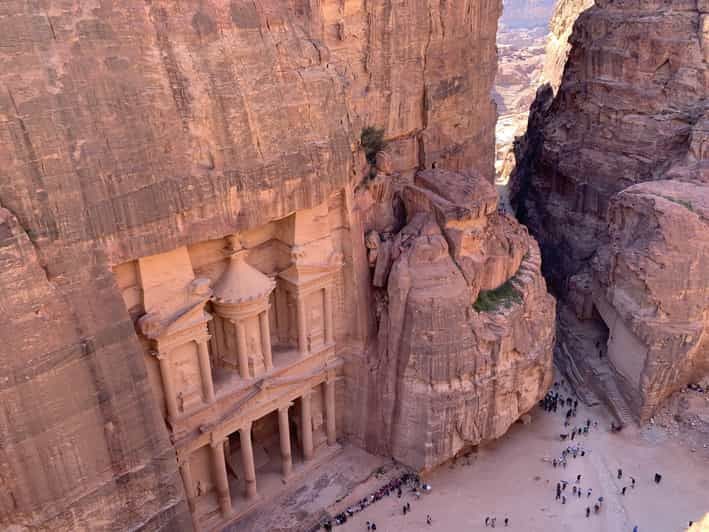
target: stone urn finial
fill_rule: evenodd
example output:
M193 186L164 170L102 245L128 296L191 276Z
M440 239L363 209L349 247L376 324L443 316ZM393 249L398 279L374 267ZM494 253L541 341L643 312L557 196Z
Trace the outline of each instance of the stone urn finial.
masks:
M241 243L236 235L228 236L230 255L229 264L214 288L214 300L217 305L236 305L267 297L275 286L275 281L253 267L246 260L248 251L242 247Z

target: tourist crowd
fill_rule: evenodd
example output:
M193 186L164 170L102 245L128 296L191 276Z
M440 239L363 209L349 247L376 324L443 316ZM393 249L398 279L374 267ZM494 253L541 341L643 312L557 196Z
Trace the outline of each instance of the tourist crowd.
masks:
M373 493L350 506L344 511L315 525L310 532L314 532L321 529L328 531L334 527L343 524L354 515L362 511L370 505L394 494L401 498L405 489L409 489L418 497L422 491L427 491L431 489L428 484L422 483L418 474L411 472L407 472L398 478L393 479L386 484L382 486ZM377 529L376 523L368 521L366 522L367 530L376 531ZM402 506L405 515L410 509L410 502ZM431 525L431 518L427 515L427 522Z

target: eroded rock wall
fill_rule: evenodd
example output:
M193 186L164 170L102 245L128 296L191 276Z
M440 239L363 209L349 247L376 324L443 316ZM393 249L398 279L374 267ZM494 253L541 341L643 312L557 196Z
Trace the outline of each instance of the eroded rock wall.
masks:
M500 0L468 0L460 2L281 2L211 1L196 3L158 1L28 3L12 0L0 6L0 201L3 208L3 328L1 409L2 441L0 524L57 529L134 528L177 530L191 526L168 437L148 388L141 348L112 271L114 265L241 231L323 203L340 190L351 199L351 186L361 178L362 156L357 144L363 125L383 127L389 140L392 169L405 173L433 165L475 172L492 179L495 111L489 93L495 71L495 32ZM348 333L358 342L366 341L370 309L357 281L363 244L358 236L347 256L357 296L351 303L359 320ZM356 229L361 222L354 218L346 222Z
M385 290L378 291L378 337L356 379L367 383L367 389L354 399L357 404L366 404L366 432L353 435L363 439L369 447L419 469L430 469L453 457L459 450L501 437L513 422L535 405L551 386L555 304L541 275L539 252L535 242L513 218L497 211L497 191L483 179L439 170L426 170L402 190L408 222L398 233L386 235L387 254L378 254L375 272L383 260L391 263ZM507 282L514 292L487 309L473 306L482 293L497 289Z
M696 246L671 233L686 227L701 235L705 219L700 210L682 209L683 202L704 204L709 173L706 152L706 101L709 76L706 23L709 8L701 2L641 2L616 0L600 2L580 15L570 40L572 47L562 83L555 98L550 87L540 89L531 112L527 135L517 145L518 165L512 181L512 198L520 218L540 242L547 278L578 319L599 323L599 335L585 346L577 342L578 334L565 325L559 331L561 349L577 344L571 355L592 373L590 359L605 365L606 349L612 372L635 417L646 420L663 397L690 381L709 356L700 338L707 316L695 308L703 293L693 284L706 282L695 267L703 263L705 252L700 236ZM625 347L613 355L615 318L623 325L616 331L624 336ZM664 313L662 307L686 306L685 311ZM660 278L667 285L664 292L653 284ZM670 272L675 270L692 276L675 278ZM664 272L655 271L654 259ZM697 311L690 316L685 312L692 307ZM591 263L604 264L592 270Z
M574 24L579 15L594 4L594 0L557 0L549 25L549 32L546 45L544 62L540 83L549 83L554 91L558 90L563 75L564 69L571 47L569 40L571 36Z
M635 185L624 190L612 200L609 215L610 244L599 251L594 267L594 281L593 300L610 329L607 357L624 383L621 389L629 403L642 419L647 419L664 399L680 385L699 381L709 370L709 185L677 180L662 180Z

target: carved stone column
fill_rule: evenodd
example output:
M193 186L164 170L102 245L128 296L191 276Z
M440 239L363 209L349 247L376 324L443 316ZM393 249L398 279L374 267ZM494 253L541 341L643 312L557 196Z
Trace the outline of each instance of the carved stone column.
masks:
M237 356L240 376L245 379L249 377L248 357L245 327L243 323L239 322L234 324L236 333L237 343Z
M304 393L301 399L301 422L303 453L305 461L312 459L313 455L312 413L311 396L311 391L309 390Z
M301 294L294 294L296 298L297 312L296 312L298 336L298 351L303 355L307 354L308 350L307 332L305 304Z
M241 446L242 464L245 478L246 488L246 495L248 499L254 499L257 495L257 490L255 472L255 467L252 443L251 438L251 422L246 426L241 428L239 431Z
M220 509L223 517L229 517L232 513L232 506L228 481L225 458L224 451L224 439L211 444L213 468L215 482L217 490Z
M207 339L197 340L198 355L202 388L204 397L206 402L210 403L214 402L215 398L214 388L213 384Z
M194 516L196 505L196 501L195 486L189 461L189 457L181 462L179 467L184 486L188 504L190 511Z
M270 332L270 327L268 313L265 311L259 314L259 324L260 328L262 352L266 371L270 371L273 367Z
M173 420L177 418L179 413L178 409L176 393L174 385L171 366L170 365L169 356L167 352L156 352L156 357L159 361L160 370L163 387L164 396L168 415L168 420Z
M327 438L327 444L331 446L336 443L335 403L335 381L332 377L327 379L324 384L325 392L326 428Z
M325 339L325 344L330 346L334 341L334 327L333 304L333 290L331 286L327 286L324 290L324 317Z
M290 431L288 415L288 411L289 405L288 405L278 409L279 434L280 438L280 447L282 458L282 470L284 479L289 478L292 472L292 455L290 437Z

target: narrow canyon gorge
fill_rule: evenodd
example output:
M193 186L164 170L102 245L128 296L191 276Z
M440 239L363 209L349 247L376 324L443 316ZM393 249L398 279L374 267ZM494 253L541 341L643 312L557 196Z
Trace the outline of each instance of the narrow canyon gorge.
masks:
M689 410L686 386L693 388L691 443L709 437L709 70L709 3L704 1L562 0L509 1L485 0L395 2L358 0L48 1L9 0L0 7L0 457L0 529L18 532L37 530L316 530L346 523L333 515L347 497L395 472L408 479L435 478L458 461L509 444L540 417L540 405L564 385L584 408L609 408L612 427L641 427ZM683 456L677 466L691 470L694 458ZM685 511L697 512L693 494ZM550 529L530 522L529 532Z

